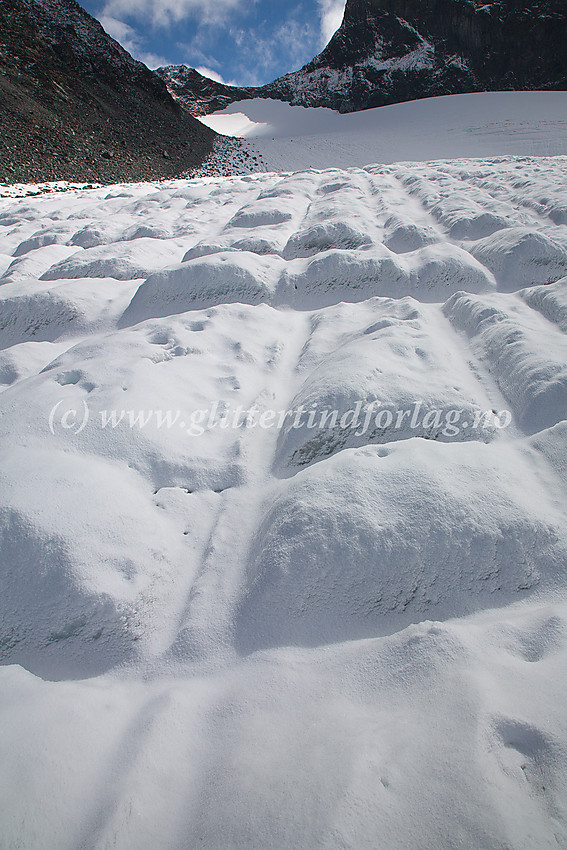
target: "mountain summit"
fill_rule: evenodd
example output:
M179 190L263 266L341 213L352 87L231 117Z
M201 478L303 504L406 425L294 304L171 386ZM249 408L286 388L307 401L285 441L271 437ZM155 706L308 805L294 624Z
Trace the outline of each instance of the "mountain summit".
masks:
M180 66L158 69L173 95L195 114L219 110L233 101L255 97L275 98L296 105L331 108L344 113L422 98L458 93L507 90L561 90L567 88L567 62L564 49L564 34L567 30L567 8L563 0L507 0L487 4L479 0L348 0L342 24L325 49L301 70L286 75L263 87L237 89L206 81L193 70Z

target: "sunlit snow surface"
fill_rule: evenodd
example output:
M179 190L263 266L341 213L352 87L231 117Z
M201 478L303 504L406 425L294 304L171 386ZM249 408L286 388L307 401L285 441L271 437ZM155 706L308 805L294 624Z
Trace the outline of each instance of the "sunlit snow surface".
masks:
M426 99L347 114L340 114L330 109L295 107L279 101L260 99L238 102L201 120L222 134L245 137L254 144L269 169L276 170L336 166L364 166L370 163L390 163L405 160L417 161L458 157L484 157L494 155L533 155L554 156L567 154L567 92L505 92L456 95Z
M567 524L565 520L567 424L567 158L498 157L119 187L4 200L0 208L0 561L0 847L30 850L240 848L382 848L555 848L567 845ZM372 427L359 437L350 429L211 427L196 411L335 409L342 415L360 400L397 411L420 401L420 423ZM173 426L101 426L111 411L180 413ZM508 428L467 428L478 413L495 409L514 414ZM463 413L459 433L446 433L424 414L457 409Z

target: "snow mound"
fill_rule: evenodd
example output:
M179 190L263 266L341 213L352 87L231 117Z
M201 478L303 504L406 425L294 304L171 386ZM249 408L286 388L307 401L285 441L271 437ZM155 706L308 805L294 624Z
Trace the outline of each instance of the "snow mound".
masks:
M152 601L151 583L162 569L170 570L180 548L171 521L149 505L134 474L125 473L120 465L83 455L22 449L3 454L1 467L3 499L0 553L5 590L1 602L0 656L3 664L20 663L47 679L95 675L137 654L136 645L143 625L140 607L144 591ZM57 496L45 503L43 493L48 489ZM153 544L142 532L152 527ZM88 483L96 478L100 485L95 489ZM164 549L160 540L168 538L171 542ZM147 609L146 614L152 618L157 612ZM159 607L159 600L154 598L151 605ZM77 472L82 483L76 486Z
M451 216L444 217L446 224L449 219L449 235L455 239L463 239L476 240L490 235L497 231L509 226L509 222L502 217L486 212L480 211L476 214L470 214L468 210L453 210ZM436 213L435 207L431 212Z
M24 342L0 351L0 390L5 387L13 385L15 382L36 374L49 364L61 352L61 346L48 342Z
M331 305L340 301L362 301L374 296L402 297L410 295L422 301L440 301L456 290L464 288L472 293L495 289L494 279L486 269L466 252L450 244L431 245L403 255L397 254L378 242L369 250L333 250L321 252L307 262L291 261L282 276L278 297L284 302L313 309Z
M308 261L291 261L283 273L279 296L284 302L313 309L331 305L343 300L362 301L375 295L406 295L411 287L409 273L399 261L398 256L382 245L373 245L371 252L348 250L332 250L321 252Z
M497 279L501 290L506 291L515 291L527 285L552 283L565 276L567 269L567 250L546 235L523 228L509 228L477 241L467 249L482 263L493 272Z
M238 212L229 223L229 226L243 228L253 228L265 225L275 225L290 221L293 219L293 199L288 200L290 209L283 209L281 205L274 206L269 199L264 200L259 200L249 207L245 207L238 211Z
M531 443L547 460L565 485L567 485L567 469L564 462L567 450L567 423L565 420L556 425L537 434L531 438Z
M150 276L139 288L122 318L122 326L131 325L151 317L165 316L190 310L196 310L220 304L237 302L255 304L269 300L275 291L277 278L281 265L279 258L263 257L247 252L228 252L224 251L188 261Z
M116 323L116 312L121 313L132 296L132 284L118 286L115 280L97 280L95 287L90 281L78 280L53 286L35 281L26 285L12 284L0 289L0 350L22 343L32 341L38 342L45 341L53 342L60 339L107 329Z
M310 350L305 351L307 374L279 434L275 467L286 475L343 449L416 437L442 441L467 440L490 440L498 428L490 415L490 402L482 386L473 376L455 341L447 337L439 338L435 313L410 298L398 300L374 299L358 312L366 321L357 331L346 333L335 350L313 361L312 349L317 347L317 337L324 337L337 320L337 309L331 308L318 314L310 342ZM303 416L297 416L298 410L305 410Z
M465 251L449 243L439 243L424 247L405 256L411 275L411 280L414 296L424 301L441 301L458 286L466 291L476 293L486 291L492 291L495 287L495 281L493 277L482 264L477 262Z
M373 243L369 234L359 227L354 227L349 222L343 221L336 222L316 224L303 231L293 235L289 240L284 250L285 258L305 257L323 251L333 249L355 249Z
M398 217L393 217L386 222L386 227L388 231L387 235L384 241L388 248L396 253L405 253L413 251L431 244L439 243L442 237L436 230L431 227L422 226L410 221L400 221Z
M13 259L10 264L0 278L0 285L40 278L43 273L55 264L64 263L68 258L77 253L77 248L58 244L50 244L43 247L39 247Z
M86 453L123 462L143 476L152 492L177 487L185 492L224 491L242 486L249 474L241 446L245 429L240 427L207 427L210 416L214 418L212 403L216 400L219 420L224 410L249 409L258 399L261 383L273 381L278 359L277 340L265 330L277 328L282 340L290 331L288 322L268 306L259 308L225 305L221 308L158 321L148 321L131 329L105 334L97 342L83 341L53 358L33 382L39 405L27 405L28 416L41 431L46 427L40 409L53 410L57 404L83 413L85 403L91 413L87 428L73 440ZM13 393L14 408L5 414L4 428L12 428L26 406L27 387ZM69 439L64 427L51 436L64 449Z
M535 287L521 291L519 294L529 306L535 309L552 322L558 325L564 333L567 333L567 277L553 284L544 286Z
M519 424L529 431L547 428L567 417L567 339L545 320L518 302L481 298L457 292L444 306L444 312L456 328L466 331L479 345L479 351L486 360L503 393L512 405Z
M71 237L68 244L88 249L117 242L122 229L121 223L102 221L98 221L95 223L90 223L75 232Z
M13 253L13 257L19 257L24 255L31 251L50 245L67 243L69 236L72 231L72 226L67 223L57 225L46 226L35 232L28 238L21 242Z
M431 441L413 440L401 443L345 451L297 475L269 505L251 551L247 582L249 589L240 606L237 622L237 643L243 651L286 645L315 646L335 641L388 633L425 619L444 619L500 604L563 578L567 539L562 531L558 510L545 496L536 475L518 471L517 450L500 445L440 444Z
M559 225L563 225L567 224L567 204L563 203L558 204L554 204L549 207L547 211L548 215L555 224Z
M120 238L120 241L131 241L144 238L166 240L171 239L174 235L173 228L157 224L148 223L142 224L135 224L126 229Z
M489 236L495 232L513 225L517 220L515 216L511 216L512 210L507 208L501 203L490 202L480 189L463 191L462 181L456 177L430 168L426 178L421 178L408 170L400 170L399 175L402 182L411 193L416 195L430 211L432 216L444 227L451 238L473 240ZM496 214L493 210L495 205L505 214Z
M6 348L29 340L40 341L54 341L66 334L86 332L85 314L79 305L64 295L50 291L40 290L32 294L1 299L2 313L0 320L0 348Z
M140 238L126 242L87 248L67 259L53 265L41 276L41 280L53 281L65 279L90 278L112 278L118 280L130 280L144 278L165 264L172 264L181 257L183 251L162 240L146 238Z

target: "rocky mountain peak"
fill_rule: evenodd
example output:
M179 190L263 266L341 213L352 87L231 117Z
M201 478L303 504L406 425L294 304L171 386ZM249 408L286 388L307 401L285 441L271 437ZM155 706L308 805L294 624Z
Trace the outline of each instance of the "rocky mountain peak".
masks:
M342 25L322 52L300 70L286 75L260 88L237 89L216 84L214 89L188 69L176 68L172 85L170 68L158 70L174 95L197 114L222 108L230 102L251 97L267 97L287 101L294 105L325 107L347 112L427 97L459 93L504 90L561 90L567 88L567 62L564 49L564 34L567 30L567 7L563 0L504 0L488 3L477 0L348 0Z

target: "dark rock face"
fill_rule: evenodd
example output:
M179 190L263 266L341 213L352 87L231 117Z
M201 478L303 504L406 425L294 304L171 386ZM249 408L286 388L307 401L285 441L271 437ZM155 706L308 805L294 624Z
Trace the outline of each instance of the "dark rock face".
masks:
M567 29L567 3L563 0L504 0L488 3L477 0L348 0L342 25L325 49L301 70L284 76L261 88L234 89L215 83L213 89L182 67L158 70L176 97L196 114L223 108L231 102L252 97L267 97L287 101L294 105L323 106L347 112L426 97L467 92L509 90L561 90L567 88L567 53L564 46Z
M73 0L2 0L2 25L0 29L0 182L30 182L60 180L112 182L153 179L174 176L201 163L211 149L215 134L187 114L171 96L162 80L141 63L137 62L90 16Z
M247 88L238 88L219 83L203 76L194 69L183 65L158 68L156 72L165 83L168 89L175 99L181 102L184 108L194 116L205 115L222 109L238 100L259 96L251 93L259 91L253 87Z

